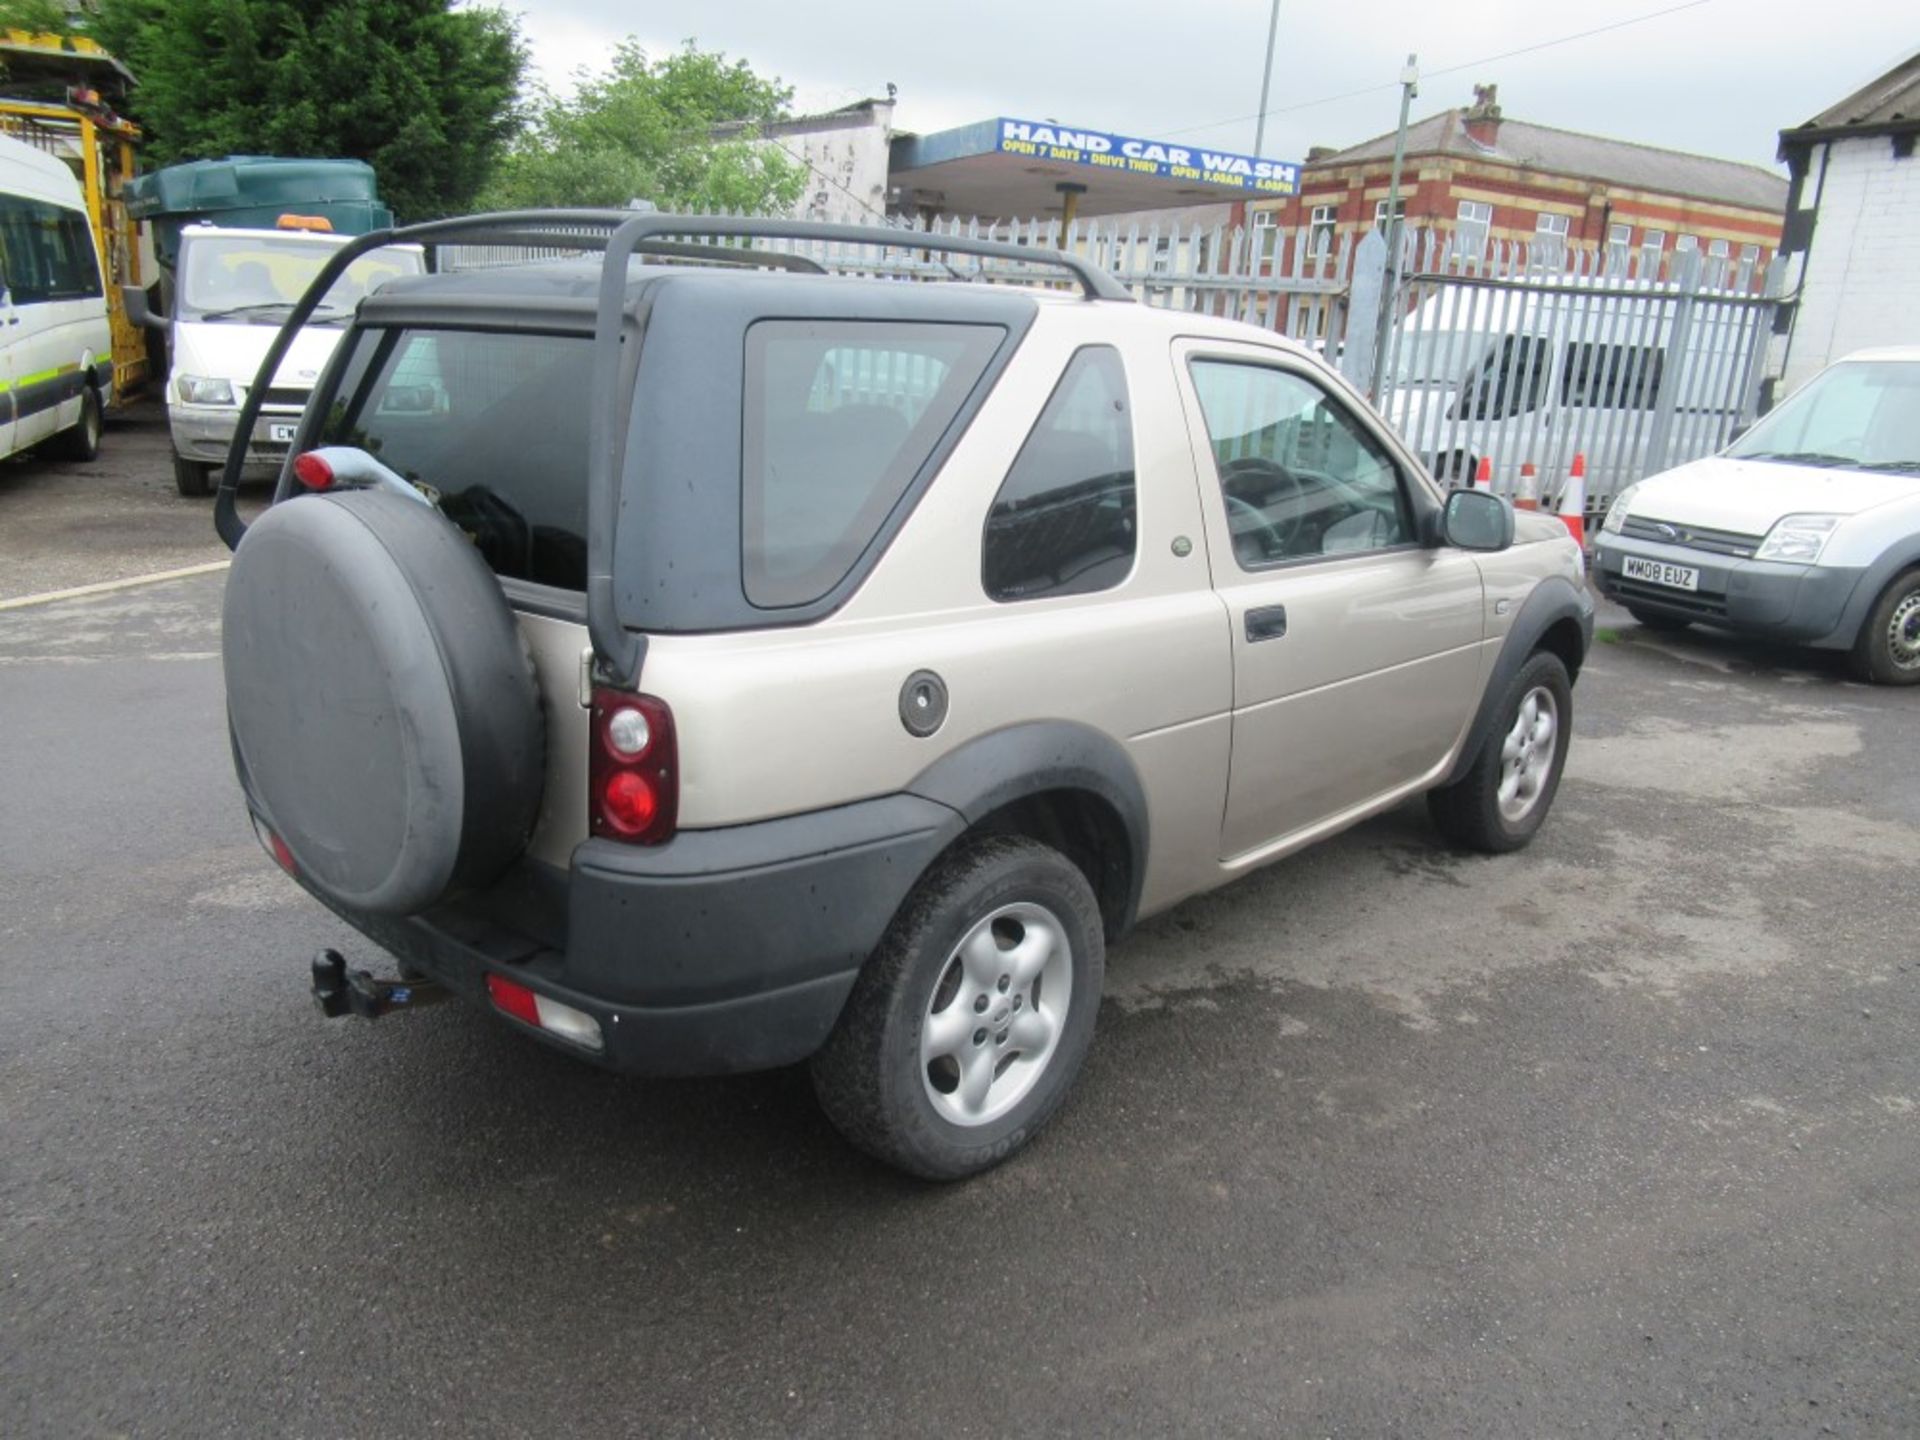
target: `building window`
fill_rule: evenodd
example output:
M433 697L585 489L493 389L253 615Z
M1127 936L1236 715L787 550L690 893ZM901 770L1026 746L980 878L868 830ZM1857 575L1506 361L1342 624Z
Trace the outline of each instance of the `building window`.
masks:
M1676 254L1680 254L1696 252L1699 247L1699 240L1697 236L1681 234L1676 237L1674 248Z
M1543 237L1551 237L1564 241L1570 234L1570 218L1563 214L1542 213L1537 216L1536 234Z
M1641 270L1644 277L1649 278L1657 277L1666 243L1666 232L1655 229L1647 229L1643 231L1641 246Z
M1312 253L1317 256L1324 256L1330 253L1333 245L1336 223L1336 207L1331 204L1315 205L1311 210L1310 225L1310 241Z
M1761 247L1756 244L1744 244L1739 250L1739 262L1742 267L1751 267L1758 264L1761 253Z
M1454 238L1454 254L1477 261L1484 257L1492 223L1493 207L1488 202L1461 201L1458 207L1456 228Z
M1632 225L1624 223L1609 224L1607 242L1610 248L1616 248L1623 251L1631 247Z
M1388 223L1388 201L1383 199L1376 202L1374 217L1374 226L1378 229L1385 229ZM1396 208L1397 217L1404 223L1406 214L1406 200L1404 196L1397 201Z
M1156 243L1150 265L1150 272L1154 275L1166 275L1171 273L1173 266L1173 240L1169 237L1161 237Z
M1250 217L1253 232L1254 254L1262 259L1271 260L1275 253L1277 238L1280 232L1276 223L1277 217L1276 212L1270 209L1252 211Z
M1713 239L1709 244L1707 253L1710 257L1723 260L1729 258L1731 251L1730 242L1724 239Z

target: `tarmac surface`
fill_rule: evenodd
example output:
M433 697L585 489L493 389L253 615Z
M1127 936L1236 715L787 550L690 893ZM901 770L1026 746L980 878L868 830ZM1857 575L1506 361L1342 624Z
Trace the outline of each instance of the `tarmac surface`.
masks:
M457 1005L374 1023L322 1021L305 995L307 958L328 943L368 966L378 957L271 867L246 826L223 735L217 572L0 614L0 1435L34 1436L741 1435L1911 1436L1920 1432L1920 958L1912 907L1920 832L1919 695L1851 685L1837 661L1697 633L1658 638L1612 612L1575 696L1577 740L1552 819L1530 850L1498 860L1450 853L1414 804L1147 924L1113 952L1100 1031L1073 1100L1028 1152L974 1183L936 1188L901 1179L849 1151L816 1112L802 1072L683 1084L610 1078L540 1049ZM96 476L26 460L0 473L0 596L219 559L202 502L173 497L162 431L116 424Z

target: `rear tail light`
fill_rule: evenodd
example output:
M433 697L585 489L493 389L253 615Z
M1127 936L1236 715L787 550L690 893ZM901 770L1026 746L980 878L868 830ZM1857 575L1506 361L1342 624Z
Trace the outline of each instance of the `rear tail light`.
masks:
M603 1049L604 1041L599 1022L587 1013L541 994L503 976L489 973L485 978L488 995L494 1006L506 1014L524 1023L595 1051Z
M589 807L593 834L634 844L659 844L671 838L676 829L678 792L677 743L670 709L657 698L609 688L596 688L592 695L589 779Z

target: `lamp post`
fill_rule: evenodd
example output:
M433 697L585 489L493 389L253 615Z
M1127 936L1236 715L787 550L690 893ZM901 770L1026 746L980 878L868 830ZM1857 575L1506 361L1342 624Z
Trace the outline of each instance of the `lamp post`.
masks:
M1265 54L1265 60L1253 152L1259 158L1263 153L1264 127L1268 106L1272 67L1280 6L1280 0L1273 0Z
M1411 101L1416 97L1418 76L1417 55L1410 54L1400 76L1402 95L1390 179L1386 225L1387 267L1376 337L1371 397L1377 404L1383 395L1388 343L1397 307L1400 278L1400 244L1402 229L1400 193Z

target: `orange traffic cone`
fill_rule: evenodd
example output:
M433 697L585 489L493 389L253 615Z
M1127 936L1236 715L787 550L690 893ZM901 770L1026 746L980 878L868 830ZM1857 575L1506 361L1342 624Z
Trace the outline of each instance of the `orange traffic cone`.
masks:
M1479 461L1472 483L1474 488L1492 489L1491 479L1492 475L1490 457L1482 457Z
M1569 479L1561 495L1557 513L1578 545L1585 550L1584 510L1586 497L1585 462L1583 453L1576 453L1572 462Z
M1539 510L1540 489L1537 471L1532 462L1523 462L1521 469L1518 485L1513 502L1515 509Z

